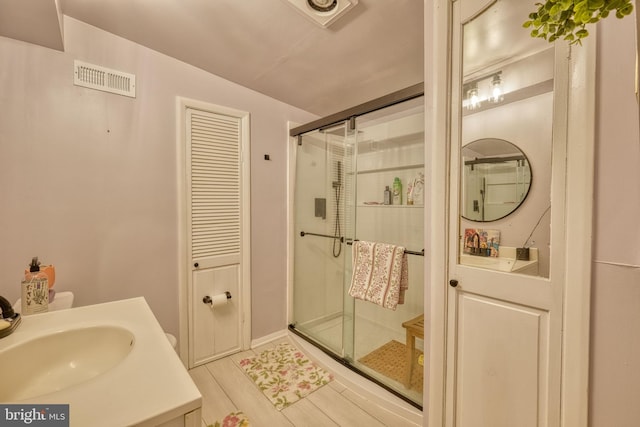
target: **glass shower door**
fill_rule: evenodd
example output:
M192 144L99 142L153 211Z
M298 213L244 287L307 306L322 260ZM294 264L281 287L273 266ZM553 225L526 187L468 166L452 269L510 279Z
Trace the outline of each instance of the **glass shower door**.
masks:
M295 209L295 231L293 307L296 330L306 335L338 355L343 356L345 317L345 261L350 254L344 247L349 235L348 229L353 222L347 215L346 204L352 199L354 162L352 137L348 129L348 121L329 128L312 131L301 136L296 152Z
M408 288L404 294L404 301L393 310L369 301L347 297L354 301L352 349L346 355L357 368L414 402L422 403L423 356L424 350L422 323L423 316L424 286L424 119L423 97L357 117L356 121L357 137L357 154L356 189L354 203L354 237L359 240L401 246L406 248L408 268ZM387 186L392 193L395 181L403 187L390 204L386 204L384 195ZM352 267L350 259L346 264L350 280Z
M418 407L422 405L423 362L424 344L419 326L423 318L424 282L424 122L423 96L359 115L341 123L299 134L295 149L296 161L294 200L293 322L291 329L366 377ZM408 289L403 302L394 310L351 296L349 292L354 270L352 252L357 240L404 246L408 252ZM384 193L387 186L391 189L396 178L404 186L394 204L384 204Z

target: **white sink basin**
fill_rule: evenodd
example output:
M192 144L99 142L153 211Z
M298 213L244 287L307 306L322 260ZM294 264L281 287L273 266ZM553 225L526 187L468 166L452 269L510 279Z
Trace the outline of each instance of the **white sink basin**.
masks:
M478 266L500 271L511 271L515 260L510 258L490 257L486 257L469 255L463 254L460 258L460 264L474 266Z
M175 426L192 425L191 420L201 420L202 397L178 355L167 339L163 330L143 297L127 299L25 316L12 334L0 339L0 402L27 404L68 404L70 425L74 427L152 426L167 425Z
M134 344L134 335L125 328L114 326L93 326L54 332L13 346L0 351L0 366L2 366L2 382L4 386L0 388L0 402L6 402L24 400L68 388L96 377L112 369L129 354Z
M503 252L511 254L507 247L505 251L501 248L501 257L486 257L463 254L460 255L460 264L474 267L478 267L496 271L517 273L538 276L538 254L537 249L531 249L532 259L525 261L515 259L515 249L513 252L513 257L502 256Z

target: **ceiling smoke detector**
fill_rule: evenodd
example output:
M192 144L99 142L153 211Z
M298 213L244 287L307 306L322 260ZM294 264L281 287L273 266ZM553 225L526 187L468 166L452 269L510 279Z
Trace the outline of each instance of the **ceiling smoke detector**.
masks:
M287 0L287 2L293 6L297 10L317 24L326 28L358 3L358 0Z

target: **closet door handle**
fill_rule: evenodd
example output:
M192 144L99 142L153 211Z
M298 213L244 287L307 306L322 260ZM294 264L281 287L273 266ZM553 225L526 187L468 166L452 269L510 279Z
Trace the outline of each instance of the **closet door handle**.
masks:
M197 268L199 267L199 263L195 262L197 263L194 263L194 267Z
M449 285L454 288L458 286L459 282L457 280L453 279L452 278L449 282Z

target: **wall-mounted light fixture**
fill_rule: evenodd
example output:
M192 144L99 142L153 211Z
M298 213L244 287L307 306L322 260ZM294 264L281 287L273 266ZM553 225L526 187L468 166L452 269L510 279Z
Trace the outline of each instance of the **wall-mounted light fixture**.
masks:
M475 108L479 107L480 103L480 101L479 94L477 84L473 84L467 91L467 108L471 110L475 109Z
M497 72L499 73L494 74L491 81L491 92L490 101L494 103L500 102L504 99L502 83L501 72Z
M469 110L473 110L481 107L484 102L487 101L494 103L502 102L504 99L502 71L499 71L464 83L463 88L464 97L462 106Z

